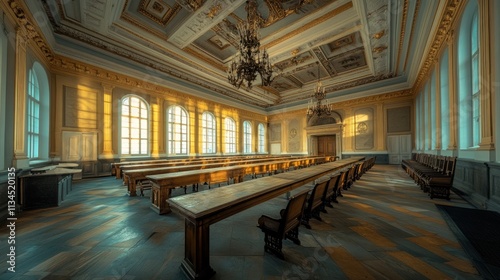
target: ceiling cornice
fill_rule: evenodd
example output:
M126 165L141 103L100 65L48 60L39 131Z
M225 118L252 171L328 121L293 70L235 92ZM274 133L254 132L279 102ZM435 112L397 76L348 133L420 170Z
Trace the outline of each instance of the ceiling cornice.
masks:
M276 39L271 42L264 45L263 48L265 49L269 49L294 37L320 24L321 23L326 21L352 8L353 6L352 2L349 1L335 9L313 21L308 23L297 29L284 35L281 37Z
M414 31L418 15L420 9L421 1L422 0L417 0L417 2L414 11L413 20L412 20L410 32L408 46L412 46L412 42L414 37ZM403 67L403 71L406 72L406 69L409 55L410 51L407 51L406 54Z
M422 85L426 78L431 68L437 60L437 56L442 45L445 41L448 34L449 34L450 30L457 18L458 11L459 11L466 1L456 0L448 0L447 4L441 17L439 26L435 34L433 42L427 53L422 67L419 72L416 80L413 86L413 91L415 95Z
M403 16L401 30L399 38L400 39L397 54L396 64L395 65L396 67L394 72L397 73L399 68L400 60L404 42L406 26L408 11L409 0L405 0L404 2L403 11Z
M55 55L53 51L46 41L42 34L39 30L37 25L33 23L34 21L30 13L26 13L27 9L21 1L15 0L8 0L8 6L10 9L11 15L16 19L17 23L25 32L26 37L34 42L36 48L35 50L39 52L47 64L51 63L54 59Z

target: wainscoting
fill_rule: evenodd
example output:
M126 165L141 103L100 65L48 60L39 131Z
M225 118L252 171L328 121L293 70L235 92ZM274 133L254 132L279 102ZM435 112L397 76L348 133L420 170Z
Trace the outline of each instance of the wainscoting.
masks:
M490 162L484 162L459 158L457 161L453 187L463 193L464 198L479 209L488 209L500 211L500 163Z
M372 153L374 154L368 153L360 153L350 154L342 153L342 158L344 159L353 157L357 157L362 156L366 158L375 157L376 157L376 159L375 163L378 164L389 164L389 155L387 154L382 154L376 153L378 154Z

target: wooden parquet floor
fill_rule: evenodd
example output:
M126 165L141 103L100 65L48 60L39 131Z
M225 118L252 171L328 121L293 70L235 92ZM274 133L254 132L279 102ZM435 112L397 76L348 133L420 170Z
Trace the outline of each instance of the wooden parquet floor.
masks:
M300 246L288 240L283 241L284 261L264 252L264 235L256 225L261 214L277 216L280 209L286 206L286 197L278 197L210 226L210 262L216 273L213 279L442 279L482 279L472 262L448 227L436 204L471 207L454 192L450 201L438 199L431 200L413 183L399 166L376 165L339 198L339 203L320 215L324 221L310 220L311 230L301 227L299 231ZM144 197L128 197L121 181L108 177L75 181L72 192L58 208L25 211L17 215L16 240L16 273L7 271L6 259L8 230L4 225L0 232L0 250L2 258L0 279L186 279L179 268L184 255L184 220L176 214L158 215L149 208L149 190ZM175 189L173 195L183 195L183 189Z

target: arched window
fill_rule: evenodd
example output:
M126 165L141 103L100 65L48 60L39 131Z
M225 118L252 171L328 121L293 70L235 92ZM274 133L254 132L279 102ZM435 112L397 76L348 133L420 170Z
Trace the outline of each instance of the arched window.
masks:
M225 152L228 153L236 153L236 128L235 121L231 118L225 118Z
M202 153L215 153L216 151L216 123L215 118L212 114L208 112L204 112L202 115Z
M188 155L188 115L185 109L176 105L169 108L167 114L167 141L168 153L174 155Z
M265 153L265 128L264 124L260 123L258 126L258 152L261 153Z
M148 155L148 147L149 131L148 127L149 119L149 109L145 101L138 97L134 96L127 96L121 99L121 155L130 156L143 156Z
M473 137L472 141L473 146L479 146L480 140L480 101L479 72L479 48L478 17L477 19L478 13L476 9L472 18L471 27L470 41L471 47L471 67L472 89L471 93L472 97L472 133Z
M465 149L478 146L480 142L480 119L481 114L480 109L480 61L479 56L480 54L478 20L478 2L473 0L468 2L461 19L457 47L457 80L458 102L459 124L458 128L459 132L458 142L460 149Z
M248 121L244 121L243 124L243 153L251 153L252 151L252 132L251 123Z
M38 78L31 68L29 71L29 83L27 103L28 108L27 115L27 120L28 124L27 129L28 130L27 137L27 156L31 159L38 159L39 153L39 138L40 129L39 131L40 115L40 98Z
M27 106L27 140L27 147L26 151L27 155L30 160L48 159L49 133L49 123L49 94L48 79L44 68L36 61L28 73L28 81L27 98L26 102Z

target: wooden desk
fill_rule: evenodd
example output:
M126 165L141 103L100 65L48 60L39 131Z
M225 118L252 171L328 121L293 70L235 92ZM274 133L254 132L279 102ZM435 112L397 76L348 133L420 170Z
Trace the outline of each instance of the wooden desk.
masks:
M55 168L47 169L45 172L19 176L20 184L20 190L19 203L23 210L58 206L71 189L72 187L72 175L81 172L81 169ZM38 171L42 171L39 168Z
M353 164L364 159L363 157L354 157L348 159L327 163L268 177L264 177L221 188L213 189L171 198L168 201L172 210L185 217L185 257L181 264L181 269L192 279L210 279L216 272L211 268L209 258L209 226L214 223L287 192L304 185L318 178L335 172L340 169Z
M165 214L171 212L166 201L170 197L172 189L180 186L184 186L206 182L211 183L227 182L229 179L233 179L235 183L241 182L244 176L250 174L269 172L270 173L279 170L287 170L291 167L295 167L308 166L328 161L330 157L326 156L309 157L289 160L269 161L258 163L233 166L228 166L198 170L194 170L184 171L154 175L147 175L146 178L150 180L152 184L151 199L151 208L159 214Z
M136 188L138 181L145 180L147 175L165 174L168 173L192 170L196 170L221 167L226 166L240 165L263 162L269 162L272 160L288 160L306 158L302 156L298 157L292 157L260 158L254 159L226 160L217 161L208 163L195 161L191 162L169 163L161 163L157 165L135 165L125 166L121 168L123 175L122 175L124 183L127 187L127 194L131 196L136 196ZM143 168L136 168L141 167Z

